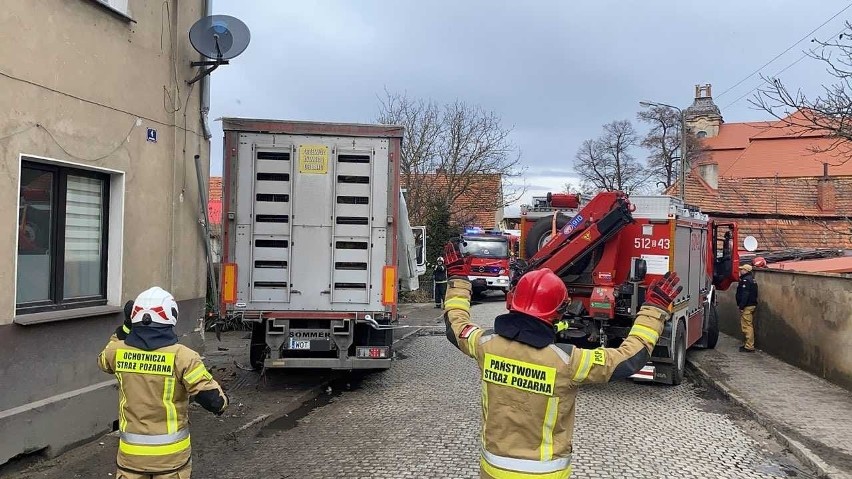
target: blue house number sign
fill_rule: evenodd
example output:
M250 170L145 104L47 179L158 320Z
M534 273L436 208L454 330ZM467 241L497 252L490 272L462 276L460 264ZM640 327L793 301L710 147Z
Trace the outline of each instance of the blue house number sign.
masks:
M155 143L157 142L157 130L152 128L147 128L147 141Z

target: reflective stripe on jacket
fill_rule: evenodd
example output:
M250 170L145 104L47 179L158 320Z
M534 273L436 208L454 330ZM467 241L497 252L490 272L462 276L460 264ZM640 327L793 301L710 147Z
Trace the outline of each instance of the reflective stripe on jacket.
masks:
M502 479L563 479L570 476L576 395L580 384L601 383L630 376L647 363L669 313L646 305L641 309L628 336L618 348L583 349L563 344L552 344L540 349L499 336L472 323L469 316L471 285L465 279L451 278L445 302L445 315L448 339L463 353L476 359L481 372L482 393L481 472L483 477Z
M98 358L98 366L104 371L115 375L119 385L119 426L120 436L117 462L120 468L140 472L170 472L181 468L190 460L191 452L190 436L188 426L188 398L203 391L216 390L225 398L224 392L205 367L198 353L182 345L177 344L150 351L141 350L128 345L114 335Z

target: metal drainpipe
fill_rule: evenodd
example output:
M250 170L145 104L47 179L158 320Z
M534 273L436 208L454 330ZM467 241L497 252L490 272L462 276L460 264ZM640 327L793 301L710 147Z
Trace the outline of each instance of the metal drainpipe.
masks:
M206 75L200 80L201 84L201 101L200 116L204 137L206 140L210 140L212 136L209 126L208 114L210 109L210 75ZM204 0L204 15L208 16L212 15L212 4L213 0Z

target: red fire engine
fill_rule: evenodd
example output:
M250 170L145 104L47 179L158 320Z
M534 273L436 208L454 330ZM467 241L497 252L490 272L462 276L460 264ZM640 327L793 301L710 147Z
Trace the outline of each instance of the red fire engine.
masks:
M551 211L540 211L543 216L526 231L522 226L523 252L533 254L513 262L511 282L513 287L522 275L535 269L550 268L566 282L571 300L558 333L559 341L586 346L617 346L628 334L649 283L669 271L676 271L681 278L682 292L674 302L672 320L668 322L652 353L651 362L633 377L677 385L683 380L686 350L691 347L714 348L718 339L719 327L716 309L716 291L725 290L738 279L737 224L717 223L679 199L667 196L638 196L629 198L622 192L603 192L594 197L581 209L568 217L565 213L579 206L579 200L564 203L555 195L548 195ZM556 200L565 206L555 210ZM551 223L549 232L543 225ZM507 302L511 301L511 290L507 296Z
M449 242L445 247L445 256L447 265L460 263L463 267L464 273L471 282L474 296L481 296L486 290L499 290L507 293L509 289L509 250L510 244L507 236L498 231L486 231L478 227L467 227L463 234Z

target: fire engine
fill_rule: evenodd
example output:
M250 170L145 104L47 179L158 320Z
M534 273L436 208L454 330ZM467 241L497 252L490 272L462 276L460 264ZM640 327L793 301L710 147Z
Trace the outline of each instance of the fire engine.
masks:
M486 231L479 227L466 227L463 234L445 245L445 255L447 264L461 264L463 268L463 274L467 276L472 285L473 295L478 296L489 290L497 290L507 293L509 289L509 270L510 266L509 257L509 240L506 235L498 231Z
M728 289L732 283L738 281L738 231L736 223L718 223L677 198L666 196L630 196L618 191L599 193L580 209L578 196L570 198L547 195L548 205L539 205L541 217L521 233L526 242L521 248L530 255L513 263L511 274L511 288L527 272L548 267L561 277L567 285L571 300L558 332L558 341L586 347L615 347L627 336L650 282L670 271L676 271L681 278L682 292L675 300L672 315L654 349L649 363L632 378L679 385L684 376L686 350L692 347L714 348L718 339L719 326L716 308L716 292ZM511 289L507 297L507 305L511 300Z

